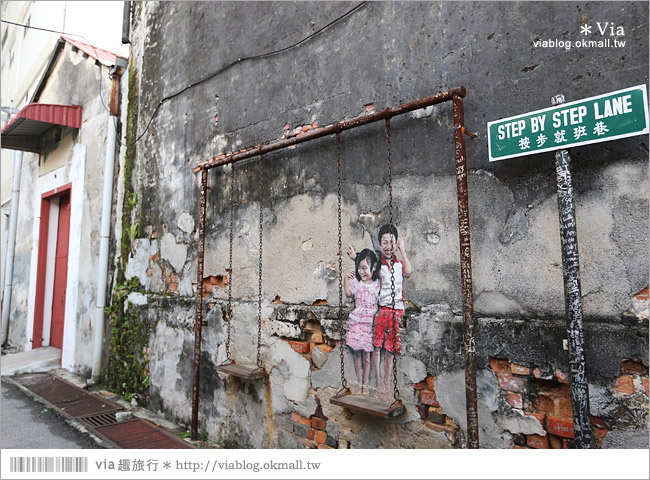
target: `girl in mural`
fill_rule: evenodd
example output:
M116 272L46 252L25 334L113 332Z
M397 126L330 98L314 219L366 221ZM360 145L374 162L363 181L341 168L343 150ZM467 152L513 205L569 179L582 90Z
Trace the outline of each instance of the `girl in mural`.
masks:
M383 225L378 231L378 238L381 254L380 279L380 291L378 301L379 309L376 315L373 330L373 342L374 350L372 358L377 380L377 392L378 398L391 402L393 398L390 387L391 373L395 354L401 354L401 341L399 335L399 328L404 311L403 280L411 275L412 267L405 252L404 239L399 237L397 229L388 225ZM384 350L384 371L383 382L380 376L381 350ZM393 306L392 293L391 266L394 266L394 276L395 298ZM355 248L349 244L348 255L354 257ZM398 260L395 254L398 249L403 260Z
M373 350L373 321L377 311L378 297L380 290L379 273L377 256L371 249L364 249L355 256L355 270L347 271L344 278L344 290L347 297L354 297L355 307L349 316L349 325L346 340L346 344L353 352L355 371L357 379L361 385L361 395L369 395L370 355Z

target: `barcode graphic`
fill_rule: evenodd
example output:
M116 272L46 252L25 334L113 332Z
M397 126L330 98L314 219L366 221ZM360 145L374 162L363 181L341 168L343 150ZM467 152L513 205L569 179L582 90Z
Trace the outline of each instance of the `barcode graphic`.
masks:
M88 472L88 457L10 457L10 472Z

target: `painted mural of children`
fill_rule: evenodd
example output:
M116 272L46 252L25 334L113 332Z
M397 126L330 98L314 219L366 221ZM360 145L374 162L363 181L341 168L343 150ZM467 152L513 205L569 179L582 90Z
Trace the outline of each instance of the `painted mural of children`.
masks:
M384 225L379 229L378 238L381 254L380 279L381 288L378 301L379 309L376 315L373 330L373 349L372 360L377 379L377 397L385 401L393 401L393 395L390 386L391 375L395 354L401 354L401 343L399 335L399 328L404 311L403 281L412 274L412 266L405 252L404 239L399 237L397 229L393 226L391 231L390 225ZM384 358L383 381L380 374L381 352L384 348ZM349 244L347 252L350 257L354 258L355 249ZM394 307L392 297L392 283L394 283L395 293ZM394 282L391 281L391 266L394 266ZM395 254L399 250L402 260L398 260Z
M381 288L379 298L379 310L375 318L373 341L374 346L373 361L378 379L378 396L390 401L394 400L390 387L391 373L395 354L401 354L401 342L399 334L399 329L405 306L403 292L403 282L405 278L409 278L412 272L412 267L405 252L404 239L399 237L397 229L388 225L384 225L379 229L378 238L382 255L380 274ZM380 388L379 375L381 348L385 348L383 388ZM398 260L395 254L398 249L403 260ZM393 306L392 289L393 282L395 294ZM393 266L393 273L394 281L391 280L391 266Z
M355 307L349 316L349 325L346 343L353 353L356 377L361 385L361 394L369 395L369 380L371 363L370 356L373 349L373 324L378 304L378 296L380 291L379 272L377 255L371 249L364 249L355 256L355 270L347 271L344 278L344 290L347 297L354 297Z

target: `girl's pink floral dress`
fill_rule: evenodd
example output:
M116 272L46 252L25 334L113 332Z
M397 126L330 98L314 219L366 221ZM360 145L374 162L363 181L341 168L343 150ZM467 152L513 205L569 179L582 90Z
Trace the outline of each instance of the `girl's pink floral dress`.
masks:
M346 343L352 350L361 350L367 352L373 351L373 320L378 308L378 297L380 290L380 281L377 280L369 284L360 281L355 278L350 281L350 289L354 297L355 307L349 316L349 322L348 333L346 339Z

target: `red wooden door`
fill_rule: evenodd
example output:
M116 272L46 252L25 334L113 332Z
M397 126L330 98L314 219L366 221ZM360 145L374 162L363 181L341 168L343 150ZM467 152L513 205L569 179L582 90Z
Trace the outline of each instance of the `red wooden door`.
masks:
M52 304L51 331L50 346L62 349L64 324L66 292L67 282L68 260L69 231L70 223L70 195L67 193L60 197L57 240L55 264L53 297Z

